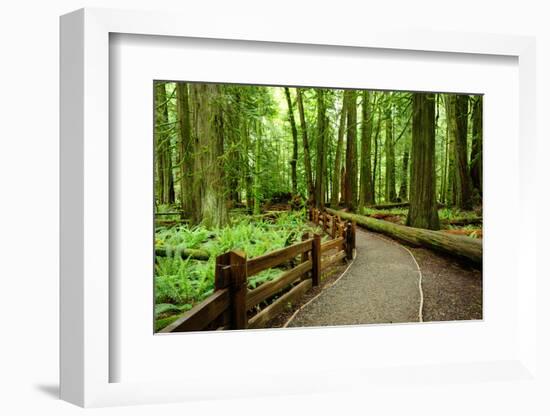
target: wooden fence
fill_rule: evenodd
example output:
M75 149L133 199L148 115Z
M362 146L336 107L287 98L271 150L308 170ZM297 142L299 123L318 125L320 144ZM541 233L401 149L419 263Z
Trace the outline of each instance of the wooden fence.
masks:
M216 260L215 277L215 289L213 294L187 312L178 319L160 331L162 333L209 330L230 329L262 328L269 321L285 310L286 306L294 303L312 287L320 284L323 271L339 262L353 259L355 246L355 224L312 208L309 212L310 219L313 223L322 227L323 231L330 235L331 239L321 243L321 235L317 234L312 235L304 234L301 242L248 260L244 252L232 251L218 256ZM285 271L275 279L264 283L253 289L248 289L248 279L260 272L290 262L294 267ZM249 312L255 309L257 305L273 299L270 304L253 315Z

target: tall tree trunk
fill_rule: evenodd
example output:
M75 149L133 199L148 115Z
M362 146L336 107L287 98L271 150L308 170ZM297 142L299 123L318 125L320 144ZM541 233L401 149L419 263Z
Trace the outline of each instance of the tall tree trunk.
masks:
M292 192L295 196L297 193L297 171L298 147L298 143L297 132L292 103L289 88L285 87L284 89L286 97L288 108L288 114L291 130L293 141L293 154L291 162L290 160L291 170Z
M455 160L455 130L456 128L454 107L451 103L451 94L445 94L445 105L447 125L447 155L448 161L447 170L446 201L447 205L456 205L456 183Z
M185 82L178 82L176 85L177 107L177 111L179 123L179 161L180 183L180 198L182 210L188 212L192 212L194 200L193 189L193 172L194 162L193 158L194 150L192 145L190 111L188 86Z
M372 176L373 175L372 181L373 187L373 203L376 203L377 196L376 187L376 183L377 176L380 177L380 165L379 158L380 160L379 151L379 135L381 127L381 121L382 117L381 116L380 111L378 111L378 117L376 131L374 139L374 143L375 147L374 152L374 160ZM374 113L374 107L373 109L373 115Z
M448 149L448 143L449 135L448 122L446 122L447 126L444 138L442 141L442 149L444 156L443 155L442 171L440 187L440 199L441 203L445 205L447 201L447 186L448 164L449 160Z
M365 206L374 204L374 188L372 180L371 155L371 151L373 112L370 106L370 93L367 91L362 91L362 110L361 133L361 159L360 180L359 207L361 208Z
M261 154L261 137L262 133L261 128L261 122L256 120L256 130L255 153L255 168L253 182L254 206L253 212L256 216L261 213L261 209L260 188L260 182L261 166L260 162Z
M473 99L473 106L471 114L472 124L472 143L470 161L470 174L473 186L478 192L481 197L482 193L482 137L483 133L482 104L483 96L475 96Z
M408 147L405 143L405 147L403 152L402 165L402 169L401 182L399 192L399 198L402 202L408 200L408 170L409 152Z
M302 93L300 88L296 88L297 100L299 112L301 128L302 137L304 150L304 163L306 174L306 179L308 191L308 199L309 203L314 203L313 199L314 197L314 189L312 173L311 161L309 147L309 143L307 133L307 127L303 103Z
M395 152L393 136L392 104L390 100L389 106L386 111L385 118L385 158L386 166L385 189L385 202L395 202L396 198L396 193L395 189L396 185L395 176ZM391 101L391 94L390 99Z
M352 90L345 91L348 95L347 102L348 106L347 115L347 134L346 157L346 191L345 200L346 206L353 211L357 208L357 175L358 171L357 154L357 144L356 140L357 134L357 119L356 96L356 91Z
M243 122L243 130L245 147L244 174L244 178L246 193L246 197L247 207L250 212L253 210L254 203L253 192L253 179L251 163L250 164L251 157L251 153L250 134L248 121L245 119Z
M468 171L467 152L467 135L468 105L469 96L461 94L450 94L447 96L450 115L448 120L450 128L450 133L454 140L455 189L456 197L456 205L460 208L466 210L472 209L471 179Z
M439 229L439 222L436 197L435 148L435 94L423 93L413 93L413 115L411 159L410 207L408 213L407 222L408 226L435 230Z
M170 138L170 134L166 132L169 127L168 107L165 83L158 83L156 86L156 102L155 106L157 110L157 141L158 163L157 171L159 175L159 199L161 204L172 204L175 200L174 184L172 168L172 159Z
M197 141L196 170L195 175L199 180L198 193L195 197L200 201L200 221L207 227L222 227L228 222L228 216L224 186L224 170L221 161L223 154L223 128L222 111L220 101L220 86L213 84L197 84L193 86L196 90L197 134Z
M324 98L325 92L323 89L316 89L317 97L317 144L316 167L315 190L315 206L318 208L324 208L324 199L323 184L324 180L323 175L326 157L325 152L325 123L326 119L325 96Z
M331 203L331 207L335 208L338 207L341 189L340 188L340 182L342 178L341 173L341 166L343 146L343 141L345 132L346 122L346 109L345 92L343 96L338 133L338 140L336 149L336 153L334 163L332 186Z

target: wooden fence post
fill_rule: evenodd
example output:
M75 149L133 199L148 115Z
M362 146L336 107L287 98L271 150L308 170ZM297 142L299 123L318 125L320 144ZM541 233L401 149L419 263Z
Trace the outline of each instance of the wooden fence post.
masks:
M228 252L216 257L215 274L215 291L221 290L230 287L231 283L230 253ZM226 312L222 313L222 315L216 320L216 324L223 327L230 326L232 318L231 310L228 309Z
M306 251L302 253L301 258L301 263L302 263L306 262L309 258L308 251ZM304 241L308 240L309 238L309 233L307 232L305 232L302 236L301 240Z
M351 222L347 221L349 222L346 222L346 227L344 231L344 240L346 243L346 260L350 260L353 259L353 249L351 241L352 236L350 235L352 234L351 227Z
M331 216L331 235L332 239L333 239L337 238L337 223L336 218L335 216Z
M247 266L246 255L239 251L231 251L229 255L231 267L231 329L246 329L248 321L247 318L246 302L247 290Z
M321 236L318 234L314 234L312 248L312 286L318 286L320 281L321 263Z

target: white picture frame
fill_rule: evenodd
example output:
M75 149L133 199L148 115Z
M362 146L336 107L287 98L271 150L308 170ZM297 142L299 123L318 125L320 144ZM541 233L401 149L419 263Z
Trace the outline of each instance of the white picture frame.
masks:
M213 380L206 375L194 374L176 381L112 382L111 365L118 358L110 347L110 311L115 307L110 292L109 228L111 224L109 198L111 161L109 157L110 77L109 72L110 34L118 34L278 43L283 50L286 44L312 45L330 45L335 48L364 48L445 54L489 55L513 57L518 61L519 104L518 161L519 168L518 213L526 214L534 191L530 177L534 175L535 143L535 40L529 37L464 33L436 33L425 31L382 31L354 28L329 34L320 29L286 27L283 32L277 24L266 24L236 33L231 23L221 20L214 25L205 25L201 19L186 19L178 14L96 9L83 9L61 17L61 340L61 398L84 407L129 404L169 402L219 397L244 397L262 394L306 393L338 390L381 383L406 383L410 378L410 369L371 368L367 371L358 364L357 368L341 367L315 373L305 366L300 377L290 377L284 373L265 371L268 380L264 383L246 379L247 365L236 383L225 373ZM530 250L536 228L533 215L519 215L521 223L515 248L518 252L515 276L522 270L516 301L517 348L505 358L494 361L428 364L418 361L414 376L419 380L457 380L479 382L487 378L521 381L536 378L536 278L534 250ZM352 338L354 329L350 328L347 333ZM244 335L234 332L233 338Z

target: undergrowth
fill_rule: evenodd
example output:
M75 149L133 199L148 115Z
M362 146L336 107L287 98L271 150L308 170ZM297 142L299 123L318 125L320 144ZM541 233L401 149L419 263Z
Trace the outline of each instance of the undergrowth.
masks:
M301 212L283 212L271 219L264 219L247 215L233 215L230 225L217 229L210 229L200 226L190 227L183 225L170 228L158 228L155 234L155 246L166 248L167 257L157 256L155 268L155 313L157 330L171 323L174 316L178 316L213 293L214 283L215 260L217 256L232 250L244 251L249 259L299 242L304 232L320 232L320 228L313 228L306 222L304 211ZM248 282L249 288L254 288L266 281L276 278L283 270L274 268L266 270L251 277ZM198 249L207 251L210 258L206 261L195 260L190 258L184 259L179 255L183 249Z

